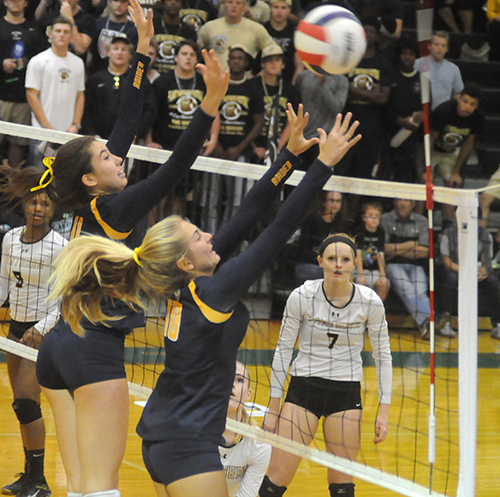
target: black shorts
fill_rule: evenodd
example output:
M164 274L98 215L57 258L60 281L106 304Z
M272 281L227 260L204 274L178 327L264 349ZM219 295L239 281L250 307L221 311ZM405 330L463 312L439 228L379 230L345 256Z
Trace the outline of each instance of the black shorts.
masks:
M25 332L36 324L38 323L38 321L32 322L22 322L16 321L11 319L9 327L9 333L15 337L20 341L22 339Z
M328 416L335 413L355 409L362 410L361 395L361 387L360 382L342 381L337 381L316 377L302 377L292 376L290 382L285 402L291 403L301 407L309 411L319 418Z
M124 336L92 330L87 330L84 337L76 336L67 324L60 320L44 338L38 356L36 367L37 378L40 385L50 389L65 389L73 391L82 386L103 381L126 378L124 363Z
M167 441L153 442L143 441L142 448L143 459L145 466L153 481L163 484L167 486L176 481L195 475L223 470L217 443L200 440L176 440L174 441Z

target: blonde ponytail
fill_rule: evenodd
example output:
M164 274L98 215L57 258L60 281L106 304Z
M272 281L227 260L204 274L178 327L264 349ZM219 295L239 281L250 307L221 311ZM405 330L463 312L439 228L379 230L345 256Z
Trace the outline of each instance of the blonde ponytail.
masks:
M178 228L183 219L177 216L171 216L152 227L145 237L142 245L134 250L119 242L93 235L80 237L71 241L64 249L56 261L55 270L51 277L51 299L60 300L61 314L76 334L83 335L81 321L83 316L93 323L117 320L120 316L111 317L104 314L101 307L103 297L119 298L132 308L145 307L141 299L143 291L153 300L169 296L189 281L189 276L178 268L177 263L186 253L188 241Z

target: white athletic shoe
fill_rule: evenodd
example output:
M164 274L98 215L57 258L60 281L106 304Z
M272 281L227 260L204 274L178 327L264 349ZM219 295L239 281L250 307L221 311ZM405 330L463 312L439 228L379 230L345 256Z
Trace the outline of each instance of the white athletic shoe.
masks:
M448 321L439 332L440 335L444 337L450 338L454 338L458 335L457 334L451 327L451 325L449 321Z
M491 329L490 336L495 339L499 339L500 341L500 325L496 325L492 330Z

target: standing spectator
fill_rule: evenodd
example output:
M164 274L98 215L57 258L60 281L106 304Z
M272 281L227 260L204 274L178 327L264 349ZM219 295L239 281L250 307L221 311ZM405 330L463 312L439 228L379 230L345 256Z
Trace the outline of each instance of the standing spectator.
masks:
M109 5L110 15L103 17L99 17L95 22L95 29L90 48L91 63L89 65L89 72L92 73L106 68L108 63L108 51L110 43L115 37L122 36L126 38L136 47L137 45L137 31L135 25L128 17L128 10L129 0L109 0Z
M156 69L161 73L171 70L175 68L175 62L174 58L176 45L184 39L188 39L196 42L197 37L196 32L193 28L180 19L180 12L183 5L183 0L162 0L162 8L160 11L161 16L155 16L154 21L155 39L159 46L159 51L156 63Z
M386 272L392 287L400 298L418 325L423 339L429 340L430 301L427 294L428 282L424 267L428 260L429 252L429 242L428 223L425 217L413 212L414 201L406 199L396 199L394 203L395 209L382 215L381 224L386 236L385 253L387 261Z
M38 48L43 41L39 31L35 28L34 23L26 20L24 13L28 0L5 0L6 16L0 19L0 57L2 65L0 72L0 117L6 121L21 124L31 124L30 108L26 99L25 83L26 67L30 58L37 53ZM8 162L11 167L16 167L27 157L26 150L29 143L28 139L14 136L0 135L0 144L5 138L8 145Z
M300 101L300 94L296 88L282 77L284 69L284 57L282 49L276 45L271 45L263 49L261 58L262 68L262 72L259 76L251 80L252 84L256 85L260 92L261 88L264 92L265 121L260 135L254 140L254 152L259 160L264 160L268 146L268 139L273 133L273 129L270 129L270 124L275 118L277 121L275 127L277 131L276 144L277 142L277 151L281 150L286 144L288 140L290 132L290 126L287 120L286 112L288 103L290 103L296 112Z
M383 116L383 109L389 98L394 76L394 68L388 59L378 51L377 44L380 28L380 23L377 18L366 18L363 22L367 40L367 46L366 51L358 66L351 70L348 75L350 85L348 99L346 108L353 113L353 117L360 122L359 132L363 135L363 147L346 157L344 165L349 176L364 178L372 178L377 172L381 147Z
M202 25L209 21L217 18L218 14L215 4L208 0L185 0L184 5L179 14L182 20L196 31L198 31Z
M94 18L89 14L85 13L78 3L78 0L65 0L62 2L55 0L52 9L40 16L44 5L47 6L49 2L41 2L39 6L42 10L41 12L37 9L36 19L41 19L38 21L44 32L46 31L47 27L53 26L55 19L63 17L69 20L73 28L71 41L70 45L73 52L79 55L83 56L87 50L94 34L95 26Z
M225 17L208 22L198 31L198 42L202 48L210 49L214 50L223 68L228 68L229 53L229 49L237 44L245 50L251 57L255 58L260 51L267 46L274 43L272 38L262 25L242 16L247 5L245 0L224 0L225 12Z
M127 39L120 36L113 39L108 49L109 63L108 67L91 76L88 80L85 92L85 109L82 123L83 133L91 135L108 140L117 120L125 82L128 77L134 49ZM144 81L145 89L144 104L141 123L138 127L137 135L138 139L144 138L156 115L156 103L149 81Z
M390 141L384 144L384 151L382 155L382 163L381 178L402 182L414 183L417 179L416 168L416 160L418 141L418 129L423 120L421 97L420 75L414 66L417 55L417 48L415 44L409 41L404 41L398 48L398 69L395 74L395 82L387 105L388 117L385 122Z
M430 44L430 55L423 59L418 59L415 64L415 69L422 72L429 63L430 66L431 100L431 110L433 110L442 103L447 101L454 97L463 90L463 83L461 74L458 66L444 58L448 51L449 35L446 31L438 31L433 34Z
M500 339L500 294L498 277L493 273L491 261L492 245L492 238L488 231L479 225L478 234L478 283L482 296L481 301L487 305L487 311L493 327L490 334L492 338ZM451 329L450 316L455 306L453 300L458 283L459 260L458 253L458 225L455 217L453 224L443 232L440 245L441 258L444 269L444 278L439 293L444 312L443 319L445 324L441 331L442 336L455 337L456 333Z
M251 151L251 144L261 133L264 122L264 106L263 91L246 78L245 74L249 63L249 56L241 46L234 46L229 51L229 64L230 74L229 87L226 95L222 100L220 108L221 123L218 142L215 152L216 156L229 160L247 160Z
M297 74L296 85L299 91L305 111L309 113L309 120L304 132L304 136L308 139L319 136L318 128L325 129L329 129L335 121L335 116L344 109L348 93L349 83L346 75L320 75L306 69ZM306 153L307 158L304 158L304 163L308 163L313 157L317 156L319 149L317 145L313 145ZM336 166L340 167L342 162Z
M296 27L296 23L292 22L289 18L291 12L292 0L271 0L270 5L271 18L264 26L275 42L280 46L283 51L284 57L284 67L282 75L285 80L291 83L295 73L295 55L294 36Z
M476 135L484 129L485 117L479 106L481 95L481 87L474 83L467 83L462 91L456 98L442 104L432 112L430 121L431 135L432 165L433 171L437 169L438 174L443 178L446 187L463 187L463 178L461 174L461 169L466 162L473 148ZM443 221L451 224L454 211L454 207L443 203ZM425 182L425 172L422 172L421 182Z
M486 13L488 19L487 26L488 40L490 45L489 60L494 61L500 61L500 0L488 0Z
M162 74L155 82L153 87L158 107L157 118L151 130L146 137L146 144L153 148L172 150L182 133L186 129L204 97L206 93L206 86L201 75L196 72L195 67L198 60L198 45L190 40L184 40L175 47L175 69ZM205 145L203 155L210 155L214 149L217 142L219 122L217 118L210 133L210 138Z
M26 97L32 111L32 126L76 133L80 130L84 106L84 65L82 60L68 50L72 35L72 24L70 20L60 17L54 20L49 36L51 47L32 58L28 63L26 75ZM37 160L35 151L34 165ZM32 147L37 145L32 142Z
M390 283L386 276L384 250L385 252L385 233L383 229L380 225L381 218L383 211L382 205L378 202L367 202L363 207L363 212L362 217L363 225L356 232L356 242L357 246L356 257L356 269L355 282L359 284L365 285L375 290L383 302L386 298L390 287Z

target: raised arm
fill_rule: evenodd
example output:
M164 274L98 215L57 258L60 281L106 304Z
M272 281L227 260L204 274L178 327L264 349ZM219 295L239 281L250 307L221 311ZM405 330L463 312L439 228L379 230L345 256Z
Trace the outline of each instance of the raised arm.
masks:
M333 167L362 136L353 136L359 123L357 122L350 126L351 113L344 120L340 113L336 119L334 127L329 135L320 129L320 154L309 169L303 179L284 203L274 221L257 239L246 251L224 264L220 268L210 279L207 304L222 312L232 309L273 260L277 254L300 225L307 214L311 203L317 194L331 176Z
M147 54L150 41L154 34L151 9L149 9L146 16L137 0L130 0L129 12L136 26L138 34L138 43L136 53L131 65L131 69L124 88L117 120L107 144L110 152L124 159L138 131L142 116L144 96L143 82L150 60Z
M249 231L262 217L268 210L278 196L282 186L292 173L294 168L300 161L297 155L303 152L319 141L318 137L306 140L302 134L308 122L308 113L304 113L302 104L300 104L296 115L289 103L288 117L290 126L290 138L286 149L278 157L271 167L253 187L245 197L239 209L231 219L214 237L213 244L223 262L243 240Z

